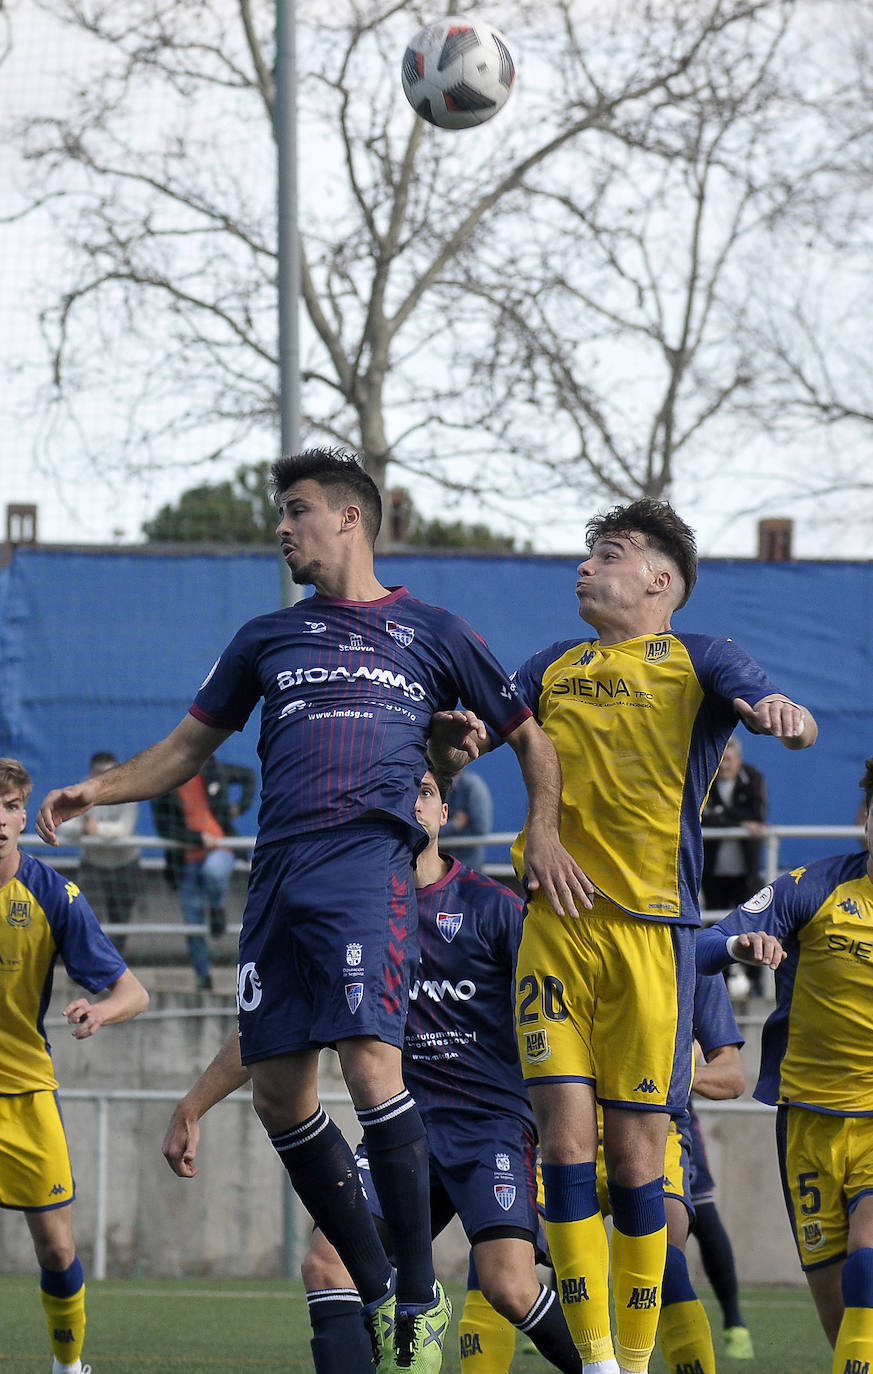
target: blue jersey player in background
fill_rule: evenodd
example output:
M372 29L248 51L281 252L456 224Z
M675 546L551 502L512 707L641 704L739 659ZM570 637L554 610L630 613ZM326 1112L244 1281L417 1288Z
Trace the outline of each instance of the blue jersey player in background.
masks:
M409 979L418 955L412 861L427 839L414 814L433 717L444 742L462 741L468 727L459 698L516 750L529 793L528 881L562 912L587 901L587 880L559 841L560 767L554 750L483 641L463 619L378 582L372 560L382 512L378 489L352 455L314 449L272 464L271 487L279 510L278 539L295 583L315 586L314 596L247 622L221 654L184 719L168 736L108 773L47 795L36 824L43 839L56 844L55 825L100 803L147 799L179 787L261 705L260 752L262 783L257 840L240 940L238 998L242 1058L251 1070L254 1106L301 1200L343 1256L380 1345L380 1374L412 1367L418 1374L438 1369L442 1355L424 1336L451 1311L432 1266L426 1139L418 1110L401 1077L401 1050ZM360 1188L353 1154L318 1100L317 1069L320 1049L335 1043L364 1136L396 1263L396 1282ZM382 1339L391 1319L394 1341Z
M551 1363L566 1374L581 1374L581 1364L556 1295L541 1284L534 1268L537 1224L533 1117L521 1073L513 1029L513 979L524 904L510 890L439 851L439 834L447 816L445 782L428 770L422 781L415 812L429 839L414 869L422 957L412 981L403 1053L404 1078L425 1123L430 1155L432 1232L436 1236L457 1213L472 1245L476 1279L459 1325L464 1370L507 1368L512 1356L516 1328L524 1332ZM361 1300L338 1254L318 1230L302 1267L313 1330L312 1348L317 1374L363 1374L374 1367L360 1320ZM172 1169L183 1177L193 1177L201 1115L248 1078L233 1036L175 1110L163 1147ZM368 1179L367 1150L358 1151L363 1178ZM368 1189L374 1210L382 1217L378 1198Z
M834 1350L832 1374L855 1374L873 1367L873 986L873 758L868 758L861 783L864 795L865 850L817 861L784 874L698 937L697 966L707 973L726 967L732 958L775 968L777 1002L762 1031L760 1074L754 1096L776 1108L776 1137L784 1196L798 1254L823 1327Z
M103 1026L124 1022L147 1008L149 995L101 928L95 914L76 884L19 847L32 785L29 773L17 759L0 758L0 1201L0 1207L24 1212L40 1268L40 1294L53 1355L53 1374L90 1374L90 1366L81 1363L86 1321L84 1272L73 1237L72 1212L75 1191L66 1136L57 1095L58 1084L44 1027L56 964L59 959L72 979L94 993L107 994L94 1002L77 996L62 1010L76 1040L88 1038Z

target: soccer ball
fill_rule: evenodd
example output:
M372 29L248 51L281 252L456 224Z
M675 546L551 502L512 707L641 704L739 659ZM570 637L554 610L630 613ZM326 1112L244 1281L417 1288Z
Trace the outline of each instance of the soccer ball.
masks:
M407 47L402 64L402 85L408 100L420 117L443 129L464 129L483 123L491 118L503 107L511 91L515 76L515 67L506 40L500 32L483 22L451 17L430 23L416 33Z

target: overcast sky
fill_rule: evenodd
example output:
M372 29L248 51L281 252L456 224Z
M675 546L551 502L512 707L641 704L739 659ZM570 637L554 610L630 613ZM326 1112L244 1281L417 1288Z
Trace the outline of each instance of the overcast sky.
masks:
M174 471L144 472L121 483L109 473L96 473L80 457L77 434L71 430L64 432L63 457L47 458L47 411L33 411L34 389L39 376L48 379L31 287L57 276L62 263L47 220L33 215L26 220L0 226L0 384L3 400L0 427L0 512L8 502L37 502L39 537L42 542L137 542L142 522L186 488L212 478L199 471L193 476L183 459ZM710 479L697 490L692 480L673 493L676 506L697 529L702 554L753 557L757 549L757 523L762 516L788 516L795 520L794 552L797 557L870 558L871 507L856 498L810 499L797 484L797 450L783 453L763 448L738 454L729 477L721 484ZM14 45L1 71L0 122L20 114L27 106L49 108L71 72L71 53L31 0L13 0L4 13L14 27ZM507 527L542 552L577 552L583 520L592 512L574 509L533 508L525 524ZM858 464L868 465L866 433L843 428L814 434L815 453L827 444L843 454L856 450ZM23 172L5 141L0 139L0 176L4 185L23 185ZM411 486L414 500L428 515L440 512L443 501L431 488ZM750 491L763 506L738 518L724 516L726 510L735 509L738 489ZM479 520L481 511L462 504L451 511L453 518ZM266 448L251 453L252 462L276 456ZM214 477L231 475L235 460Z

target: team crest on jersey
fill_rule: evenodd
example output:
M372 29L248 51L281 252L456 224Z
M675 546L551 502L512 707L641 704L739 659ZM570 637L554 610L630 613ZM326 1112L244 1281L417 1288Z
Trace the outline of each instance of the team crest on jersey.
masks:
M509 1172L511 1165L510 1156L504 1152L500 1152L495 1155L495 1166L498 1171L504 1173Z
M742 909L750 913L755 914L764 911L771 903L773 899L773 889L771 885L767 885L756 893L746 902L742 904Z
M413 641L415 632L414 628L406 626L388 619L386 622L386 630L397 642L404 646L409 646Z
M439 912L436 916L437 929L446 942L451 943L460 929L463 921L463 913L445 913Z
M350 942L346 944L345 961L347 966L354 967L360 965L362 957L362 945L358 942Z
M494 1183L494 1194L497 1201L504 1211L509 1211L515 1202L517 1190L515 1184L499 1183Z
M650 662L661 661L669 657L671 652L671 642L670 638L659 638L648 641L645 648L645 660Z
M345 995L350 1012L354 1015L361 1004L363 997L363 982L347 983L345 989Z
M814 1221L802 1222L802 1241L804 1248L808 1251L815 1251L821 1249L826 1243L826 1237L818 1220Z
M19 899L17 900L10 900L6 918L8 923L15 928L24 928L30 926L32 920L30 900Z
M550 1057L551 1051L548 1041L547 1031L543 1029L525 1033L525 1062L532 1064L545 1061Z

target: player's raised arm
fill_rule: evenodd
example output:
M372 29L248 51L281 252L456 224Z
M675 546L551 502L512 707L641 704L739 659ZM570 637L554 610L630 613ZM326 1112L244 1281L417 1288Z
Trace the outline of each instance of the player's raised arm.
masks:
M105 805L122 802L146 800L174 789L194 776L206 760L232 732L207 726L188 713L168 736L114 768L76 784L49 792L41 805L36 821L36 832L49 844L58 846L57 825L83 813L96 804Z
M590 910L593 884L560 841L560 821L562 780L560 763L552 742L532 717L528 717L506 738L518 758L528 794L529 806L525 852L525 875L530 890L542 888L555 912L560 915L577 916L577 903Z
M818 733L817 724L811 712L805 707L778 693L774 693L762 698L752 706L737 697L732 704L748 728L755 733L771 735L780 739L785 747L795 751L809 747L815 743Z

